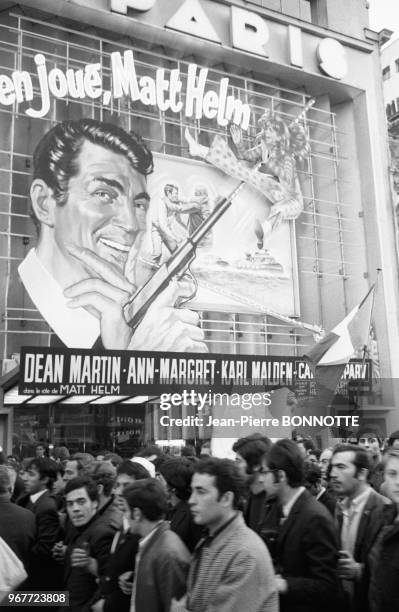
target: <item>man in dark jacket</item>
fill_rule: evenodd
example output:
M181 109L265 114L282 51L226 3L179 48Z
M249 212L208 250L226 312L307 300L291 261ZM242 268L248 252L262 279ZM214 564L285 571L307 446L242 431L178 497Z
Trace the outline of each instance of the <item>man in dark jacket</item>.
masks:
M118 507L123 516L121 529L116 532L112 543L109 557L103 573L99 578L99 583L92 609L93 612L111 612L116 609L120 612L129 612L130 607L131 591L130 587L140 535L130 533L130 523L128 517L130 513L128 506L124 497L124 493L131 484L138 480L150 478L150 473L140 464L126 459L117 469L116 482L114 488L114 505ZM119 577L124 574L124 590L122 591L119 584Z
M236 454L236 461L242 473L248 476L249 492L244 515L245 521L250 528L259 533L261 525L263 521L267 494L264 488L263 483L261 467L262 461L269 451L272 444L271 440L265 436L259 433L255 433L239 439L234 444L232 449Z
M369 559L371 567L371 575L369 595L370 606L371 612L392 612L399 609L399 488L399 449L389 448L386 454L385 459L384 489L394 503L387 525L383 527L372 550Z
M70 594L69 607L65 609L70 612L88 612L97 587L97 578L102 575L108 558L112 540L115 533L115 528L109 525L105 519L97 512L98 506L98 491L95 483L90 478L78 478L68 481L65 490L67 512L73 527L70 532L65 557L64 587Z
M281 509L281 520L276 543L275 562L277 573L277 584L280 596L280 612L286 612L335 612L338 604L337 594L339 587L336 575L338 552L338 544L332 516L327 509L314 499L303 485L303 477L304 465L300 450L295 442L285 439L273 445L268 455L267 460L270 481L274 483L275 490Z
M166 495L161 484L156 479L146 479L134 483L126 490L126 499L130 509L130 529L141 536L138 553L136 557L136 564L132 595L132 608L137 612L169 612L172 598L180 599L186 591L186 580L190 557L188 550L178 536L170 530L169 526L164 519L168 508Z
M341 542L340 557L338 567L338 573L341 578L346 597L347 608L352 612L370 612L368 596L370 570L368 560L370 552L385 522L385 507L391 503L374 490L367 482L370 464L368 451L360 446L346 445L338 445L334 450L331 462L331 482L334 489L342 499L341 503L337 505L336 514Z
M23 563L27 572L29 572L30 557L30 553L35 543L35 519L34 515L31 511L13 504L10 500L10 490L11 484L8 469L5 465L0 465L0 536L14 552Z
M33 512L36 524L36 540L31 550L31 568L29 576L29 587L33 590L60 590L62 585L61 577L62 573L59 566L55 564L52 555L53 547L60 537L60 526L57 505L50 492L57 475L57 467L54 461L45 457L30 460L22 477L27 495L19 499L18 504Z
M203 535L203 529L194 523L189 507L188 500L191 494L191 481L194 470L194 463L185 457L172 457L165 459L160 466L159 470L166 482L170 508L167 517L170 522L170 529L180 537L191 553Z

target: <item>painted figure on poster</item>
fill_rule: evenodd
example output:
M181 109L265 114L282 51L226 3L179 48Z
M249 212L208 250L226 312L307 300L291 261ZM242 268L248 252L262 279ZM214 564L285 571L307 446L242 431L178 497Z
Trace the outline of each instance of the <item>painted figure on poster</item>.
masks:
M203 334L198 327L198 315L190 310L173 308L180 289L174 282L154 301L135 330L128 326L123 315L123 307L146 274L138 258L141 242L146 226L146 217L149 201L145 179L153 170L153 156L136 133L129 134L119 127L89 119L59 123L42 138L34 152L34 171L31 189L32 214L38 231L37 247L29 252L19 268L20 277L33 302L64 345L71 347L91 348L100 337L102 346L108 349L204 351Z
M149 224L149 239L139 259L142 263L153 268L158 268L162 260L167 258L183 241L187 239L207 217L211 211L208 190L205 185L195 185L191 196L187 197L180 196L180 189L177 183L166 183L163 187L163 195L154 202L148 213ZM211 229L199 246L211 243Z
M277 228L282 221L296 219L303 210L303 200L297 170L297 162L304 159L309 150L305 129L297 119L288 124L268 108L258 121L261 130L256 136L253 146L247 148L244 142L242 131L238 126L231 125L230 131L236 154L230 149L225 139L220 136L214 138L210 147L206 147L197 143L187 129L185 135L188 142L190 155L200 157L229 175L245 181L263 194L271 204L271 208L263 227L264 233L268 234Z

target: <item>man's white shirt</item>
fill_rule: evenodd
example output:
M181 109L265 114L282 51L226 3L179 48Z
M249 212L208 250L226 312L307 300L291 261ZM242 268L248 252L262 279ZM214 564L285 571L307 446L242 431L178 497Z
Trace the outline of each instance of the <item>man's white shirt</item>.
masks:
M67 347L80 348L91 348L100 334L100 323L98 319L81 307L72 309L67 306L68 301L63 294L63 290L44 266L37 255L35 249L31 249L28 254L18 268L19 275L32 301L43 317L55 333Z

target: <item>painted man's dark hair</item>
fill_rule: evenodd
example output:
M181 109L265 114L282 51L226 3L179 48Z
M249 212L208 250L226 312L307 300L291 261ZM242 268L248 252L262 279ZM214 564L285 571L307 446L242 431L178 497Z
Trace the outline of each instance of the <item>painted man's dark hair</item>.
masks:
M58 124L48 131L39 142L33 154L33 180L42 179L53 192L55 199L59 205L66 204L69 182L79 171L77 160L85 141L101 146L126 157L133 168L143 175L149 175L153 170L153 155L146 146L140 136L133 132L128 133L120 127L110 123L106 123L92 119L85 118L75 121L66 121ZM33 220L39 230L40 223L32 211Z

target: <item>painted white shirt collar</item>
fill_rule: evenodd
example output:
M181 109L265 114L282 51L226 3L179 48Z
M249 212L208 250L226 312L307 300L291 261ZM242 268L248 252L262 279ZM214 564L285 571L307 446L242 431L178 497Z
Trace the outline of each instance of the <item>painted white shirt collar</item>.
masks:
M99 320L82 308L71 309L67 305L68 300L64 297L62 288L43 265L36 253L36 249L31 249L18 268L20 277L31 299L43 317L55 333L67 347L76 348L91 348L100 334L100 325Z

